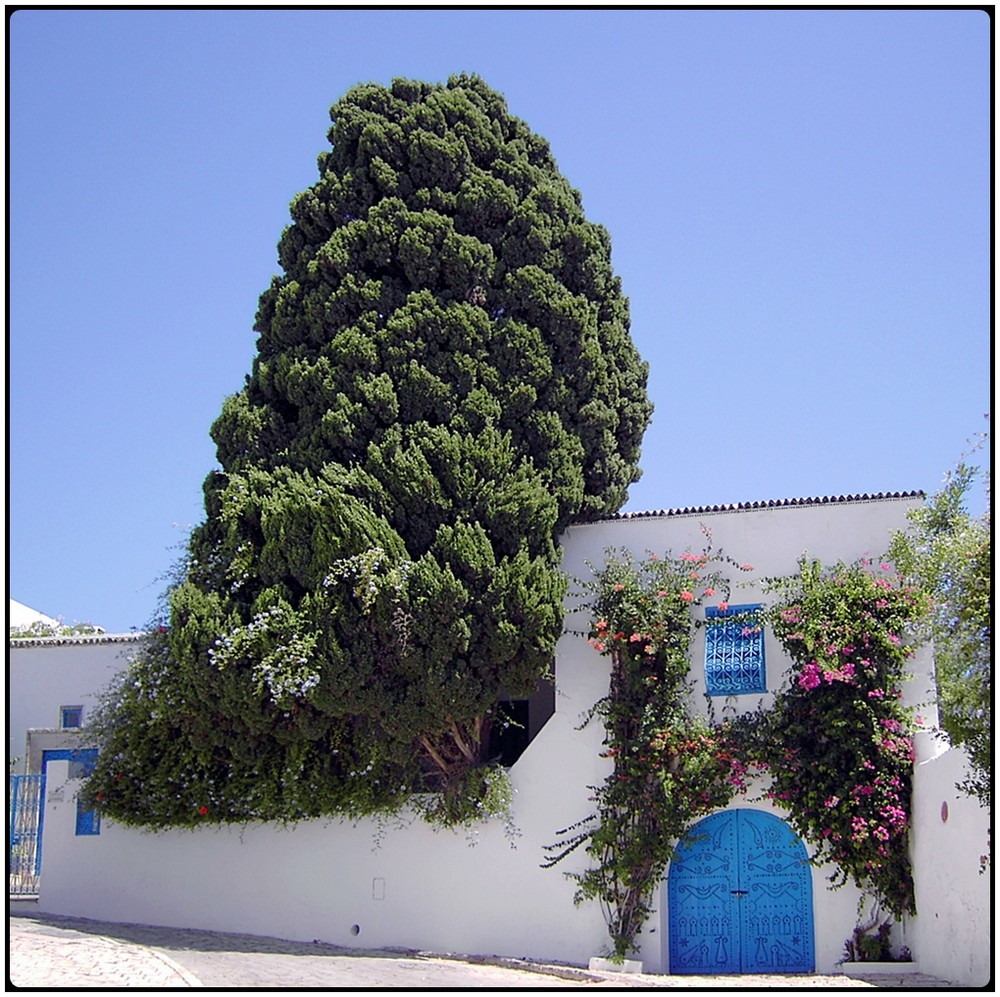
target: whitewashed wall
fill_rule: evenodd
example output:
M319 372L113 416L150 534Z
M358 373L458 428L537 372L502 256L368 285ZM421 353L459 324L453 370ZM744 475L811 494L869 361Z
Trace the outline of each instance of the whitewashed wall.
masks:
M93 918L242 932L346 945L407 947L582 963L607 949L607 932L596 904L573 907L573 885L564 874L586 867L582 851L553 870L540 869L544 846L555 842L556 832L590 813L588 786L600 784L610 767L599 755L603 733L593 725L578 729L583 714L607 691L607 662L578 637L567 634L558 644L556 712L510 772L516 792L512 818L520 833L513 847L498 824L482 827L472 848L461 834L434 831L419 822L381 830L370 820L355 825L309 820L286 830L269 824L142 834L105 822L99 837L74 837L72 787L47 811L40 907L46 911ZM620 520L571 528L564 540L565 570L576 577L589 577L586 561L599 565L606 547L627 546L637 553L700 550L702 523L713 529L715 546L756 568L750 578L793 572L803 550L826 562L880 555L917 500L892 499ZM817 971L832 972L854 925L857 895L851 887L830 893L824 868L813 871ZM641 955L649 972L667 971L666 904L665 893L643 936ZM925 702L932 682L929 653L914 658L918 678L906 695L910 702ZM774 688L786 663L771 640L766 648L769 686ZM731 594L732 603L766 601L752 589ZM704 650L696 646L692 658L697 674ZM585 629L585 620L569 618L567 627ZM919 957L915 925L908 942ZM740 708L753 706L757 697L741 697Z
M761 578L793 574L803 553L826 564L871 557L877 570L893 532L906 527L906 511L920 505L919 499L882 499L840 503L824 503L745 510L636 518L570 527L564 542L564 569L573 577L592 577L591 565L600 566L608 548L627 548L635 555L700 553L707 543L702 529L710 530L713 552L753 566L753 571L743 572L722 565L720 570L735 583L728 600L731 604L768 603L774 598L760 589ZM812 868L816 965L818 972L832 972L843 956L845 943L857 922L858 892L851 884L832 891L829 883L832 867ZM770 703L790 662L772 632L765 631L765 655L768 693L714 699L713 710L718 718L730 710L742 712ZM924 647L910 661L911 680L904 686L904 702L918 707L927 724L936 722L932 653ZM667 968L668 901L666 883L660 891L658 916L653 919L657 932L643 936L642 956L647 965ZM691 652L695 707L705 711L704 630L698 630ZM760 787L751 786L745 798L736 798L733 807L751 807L783 818L785 814L767 801L754 801ZM585 614L569 615L566 627L585 630L589 624ZM578 659L597 654L586 647L573 650ZM721 592L706 603L722 602Z
M564 568L571 577L592 578L591 565L600 565L608 548L628 548L634 555L700 553L706 544L701 528L710 529L714 554L724 553L739 563L753 565L753 571L745 572L721 566L735 584L728 601L734 605L772 602L774 598L761 591L760 579L794 574L803 553L826 564L872 557L876 572L893 533L906 527L906 511L921 504L919 499L880 499L693 514L637 518L570 527L564 540ZM936 722L932 653L923 647L909 663L911 679L904 687L904 703L919 706L927 724ZM773 692L790 663L773 634L765 632L768 689ZM698 630L692 652L695 703L704 705L704 630ZM770 694L733 697L735 709L742 712L774 699ZM568 616L567 627L585 629L589 625L584 614ZM721 592L705 604L710 605L723 601ZM726 704L715 696L718 715Z
M916 766L915 777L912 859L915 870L918 917L906 926L906 942L916 955L922 971L954 983L979 987L988 985L993 976L992 867L980 873L980 857L990 853L990 813L955 787L969 774L966 753L931 741L923 752L924 760Z
M60 707L83 705L85 722L97 702L99 693L126 663L125 656L134 648L138 638L128 635L107 637L33 639L10 642L8 650L8 759L18 758L16 772L25 772L27 730L60 728Z

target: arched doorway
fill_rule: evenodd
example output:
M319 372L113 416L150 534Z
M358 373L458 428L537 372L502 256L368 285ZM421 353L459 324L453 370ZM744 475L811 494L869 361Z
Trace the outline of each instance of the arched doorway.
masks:
M681 842L668 871L669 939L669 973L676 974L805 973L815 971L811 870L804 844L784 821L770 813L749 809L737 809L715 814L696 823Z

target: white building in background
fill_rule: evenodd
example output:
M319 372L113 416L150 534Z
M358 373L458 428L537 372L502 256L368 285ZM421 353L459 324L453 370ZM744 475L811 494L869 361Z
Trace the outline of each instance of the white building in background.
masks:
M79 744L79 732L96 706L101 692L115 674L126 666L127 653L141 640L141 634L108 634L98 627L89 627L87 632L72 632L57 621L11 599L9 603L9 633L31 635L12 637L9 641L7 677L8 682L7 721L9 772L20 774L42 772L42 751L66 748Z
M47 616L13 599L9 599L8 627L10 631L21 631L38 626L55 630L59 628L59 622L53 618Z
M105 821L81 833L69 760L53 760L50 769L39 908L47 912L107 920L240 932L372 948L386 946L520 957L583 964L609 946L605 925L597 904L573 904L574 885L565 874L587 868L582 848L553 870L540 867L559 832L590 813L589 787L600 784L609 771L598 724L580 726L584 714L608 691L608 661L569 630L587 630L588 622L568 605L567 630L556 650L555 687L520 705L532 739L508 769L515 792L512 817L517 837L490 823L471 834L436 831L416 820L399 826L312 819L287 827L263 824L143 833ZM570 528L562 540L565 572L586 579L608 548L627 548L637 555L702 549L704 525L712 531L714 547L755 566L747 580L794 573L803 552L827 564L881 555L923 496L899 493L796 500L634 514ZM988 850L989 815L954 787L963 774L964 756L927 732L917 735L912 840L918 916L902 926L896 943L908 945L920 971L961 985L984 984L991 974L990 879L980 874L979 856ZM136 635L99 635L93 638L11 641L11 745L25 741L28 728L57 726L65 707L91 708L93 697L120 665ZM828 869L799 862L803 874L782 910L783 890L765 887L778 897L767 945L744 944L736 971L788 972L780 952L793 947L810 965L793 965L795 971L834 972L857 919L858 892L851 886L830 891ZM640 956L647 972L685 972L671 942L691 926L671 905L670 869L641 938ZM779 834L789 855L809 853L809 843L797 840L778 810L737 797L728 809L707 819L741 833ZM736 695L739 708L752 708L778 688L790 663L774 636L765 633L762 654L764 690ZM905 699L933 717L933 664L929 648L915 655ZM706 689L704 629L699 630L691 657L697 700ZM759 590L737 590L730 602L766 603Z

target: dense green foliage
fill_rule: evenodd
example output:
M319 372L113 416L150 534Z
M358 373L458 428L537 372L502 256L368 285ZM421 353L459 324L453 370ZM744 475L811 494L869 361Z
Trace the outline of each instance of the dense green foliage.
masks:
M487 765L498 700L530 694L549 668L561 629L564 582L557 569L556 537L569 523L616 511L636 477L640 442L651 411L645 392L646 368L630 341L628 306L611 268L608 233L585 219L579 195L560 174L546 143L508 113L502 98L477 78L460 76L441 86L403 80L354 88L331 109L330 150L319 155L319 181L295 198L278 253L283 271L259 299L257 354L243 390L227 399L212 431L221 467L204 482L206 520L194 531L165 625L113 694L99 726L104 749L90 789L113 817L146 826L394 809L417 790L437 790L430 815L449 823L481 814L501 792Z
M990 808L993 764L992 723L992 542L990 508L980 517L970 517L964 506L965 497L979 473L977 468L961 464L947 477L944 488L911 514L910 530L896 535L891 552L900 569L933 594L932 634L934 642L940 722L953 744L965 746L971 762L971 773L961 788L978 798L982 805Z
M725 732L694 712L690 686L690 644L697 626L690 610L704 599L729 590L708 553L655 557L636 563L627 552L610 552L592 587L590 644L611 659L610 692L592 710L605 726L605 757L612 759L612 771L594 794L595 813L562 832L545 865L554 866L582 845L593 863L583 874L572 874L578 885L576 903L594 899L601 904L617 958L623 958L636 948L636 937L650 913L653 899L677 843L694 820L726 805L742 784L742 767L728 749Z

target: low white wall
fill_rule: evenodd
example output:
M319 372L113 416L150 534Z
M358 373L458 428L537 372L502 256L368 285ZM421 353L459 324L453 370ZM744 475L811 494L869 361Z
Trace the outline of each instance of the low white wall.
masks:
M100 836L74 836L75 794L81 783L66 780L67 763L50 763L50 796L46 813L40 910L102 920L218 930L350 946L406 948L563 961L581 965L609 948L606 928L596 904L573 905L574 886L563 873L584 868L584 854L556 869L541 870L539 843L552 843L553 826L524 823L514 849L496 824L482 828L473 847L460 834L434 831L421 824L387 830L377 846L375 825L309 821L284 829L271 825L154 833L131 832L105 820ZM830 892L825 868L813 868L816 972L833 973L855 922L858 893L852 886ZM640 956L647 972L668 972L666 884L658 894L661 914L654 913L641 936Z
M918 960L921 971L959 985L985 986L993 977L992 868L980 873L980 857L990 853L990 813L955 787L967 774L967 757L961 749L946 749L938 743L939 754L917 764L915 772L912 855L916 878L917 917L906 926L906 941Z
M145 833L121 828L105 818L100 835L75 837L72 787L46 811L40 910L104 920L201 928L368 947L388 946L583 962L607 949L606 929L597 904L573 907L574 886L564 873L585 868L586 856L582 851L555 869L543 870L544 845L554 843L558 831L588 815L588 787L602 781L608 764L599 758L602 733L597 724L579 731L582 712L606 691L608 673L599 657L595 667L570 667L553 716L510 772L515 792L513 818L520 836L510 840L499 823L486 824L475 833L473 846L463 833L436 832L422 822L380 829L375 822L306 821L285 829L268 824ZM67 771L64 763L50 763L49 788L57 793Z

